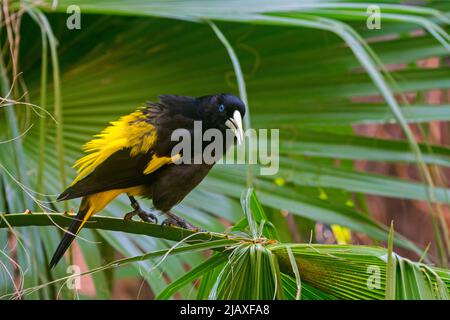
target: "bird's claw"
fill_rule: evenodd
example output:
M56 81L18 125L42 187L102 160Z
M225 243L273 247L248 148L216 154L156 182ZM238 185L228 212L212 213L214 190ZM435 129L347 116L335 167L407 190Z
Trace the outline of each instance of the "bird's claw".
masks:
M158 223L158 219L157 218L154 214L141 210L138 213L139 217L145 222L156 223L156 224Z
M139 208L133 211L129 212L126 215L125 213L124 220L126 221L130 221L136 215L138 215L140 217L142 221L147 222L154 223L158 223L158 221L157 217L153 214L145 211Z
M170 216L162 222L161 227L168 226L173 226L198 232L202 232L206 231L202 229L192 225L184 219L176 216Z

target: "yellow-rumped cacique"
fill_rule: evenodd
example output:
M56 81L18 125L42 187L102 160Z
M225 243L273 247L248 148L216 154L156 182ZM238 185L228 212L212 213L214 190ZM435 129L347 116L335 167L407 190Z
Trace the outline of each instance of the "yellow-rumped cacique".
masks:
M205 178L214 163L188 161L179 163L172 157L172 150L179 141L171 141L172 133L177 129L185 129L194 137L194 121L201 121L201 127L203 132L209 129L219 129L225 138L227 129L233 130L234 140L240 143L243 139L242 119L246 108L243 102L236 96L224 93L197 97L170 95L161 95L158 102L148 102L132 113L114 121L92 140L86 143L83 148L87 154L76 162L74 167L78 167L78 174L72 184L56 199L60 201L81 198L81 202L77 215L60 242L50 262L50 269L57 264L89 218L100 211L121 193L128 194L133 210L125 215L124 219L130 219L137 214L143 221L157 222L156 216L150 212L143 211L134 197L139 196L152 200L154 210L169 216L162 224L176 225L180 227L197 230L192 224L170 212L171 208L176 205ZM225 152L229 145L224 142L222 151ZM191 152L191 157L195 157L195 152ZM201 143L202 149L207 145Z

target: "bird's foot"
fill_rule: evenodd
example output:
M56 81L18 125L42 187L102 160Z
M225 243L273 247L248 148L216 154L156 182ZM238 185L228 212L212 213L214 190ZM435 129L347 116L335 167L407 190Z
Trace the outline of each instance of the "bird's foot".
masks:
M168 215L168 218L163 221L161 225L162 227L167 226L174 226L194 231L199 232L205 232L206 230L200 228L193 225L184 219L170 212L166 212L166 215Z
M124 217L124 221L125 219L127 221L132 220L133 217L137 215L141 218L142 221L147 222L154 223L158 223L158 219L157 219L156 215L153 214L149 212L147 212L143 210L139 207L132 211L127 213Z
M130 199L131 205L134 210L130 212L129 212L124 216L124 220L126 221L130 221L136 214L140 217L142 221L147 222L154 223L158 223L158 219L157 219L156 215L153 214L149 212L142 210L139 204L132 195L128 195L129 199Z

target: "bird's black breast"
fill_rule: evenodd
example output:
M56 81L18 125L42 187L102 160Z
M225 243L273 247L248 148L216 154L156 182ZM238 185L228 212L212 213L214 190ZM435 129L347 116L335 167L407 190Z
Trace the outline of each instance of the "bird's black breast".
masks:
M173 164L160 169L149 177L150 188L154 207L159 210L165 212L169 211L172 207L176 205L201 182L208 173L212 167L212 165L202 164L181 164L177 165Z

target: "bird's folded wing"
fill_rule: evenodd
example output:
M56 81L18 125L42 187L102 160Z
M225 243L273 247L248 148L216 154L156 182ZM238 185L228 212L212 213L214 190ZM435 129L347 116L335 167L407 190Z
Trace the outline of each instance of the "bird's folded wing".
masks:
M148 121L148 116L140 109L113 122L92 140L87 143L83 146L83 150L88 154L77 161L74 166L78 168L78 174L72 184L74 185L89 173L96 169L102 163L113 154L124 149L129 149L130 157L148 153L157 140L157 134L155 126Z
M104 191L131 187L145 183L145 177L165 165L172 163L177 159L169 156L158 156L152 151L157 139L157 130L148 118L148 114L143 113L139 108L138 110L113 122L92 140L85 144L83 148L88 154L77 161L74 167L78 167L78 175L70 186L59 196L57 200L66 200Z

